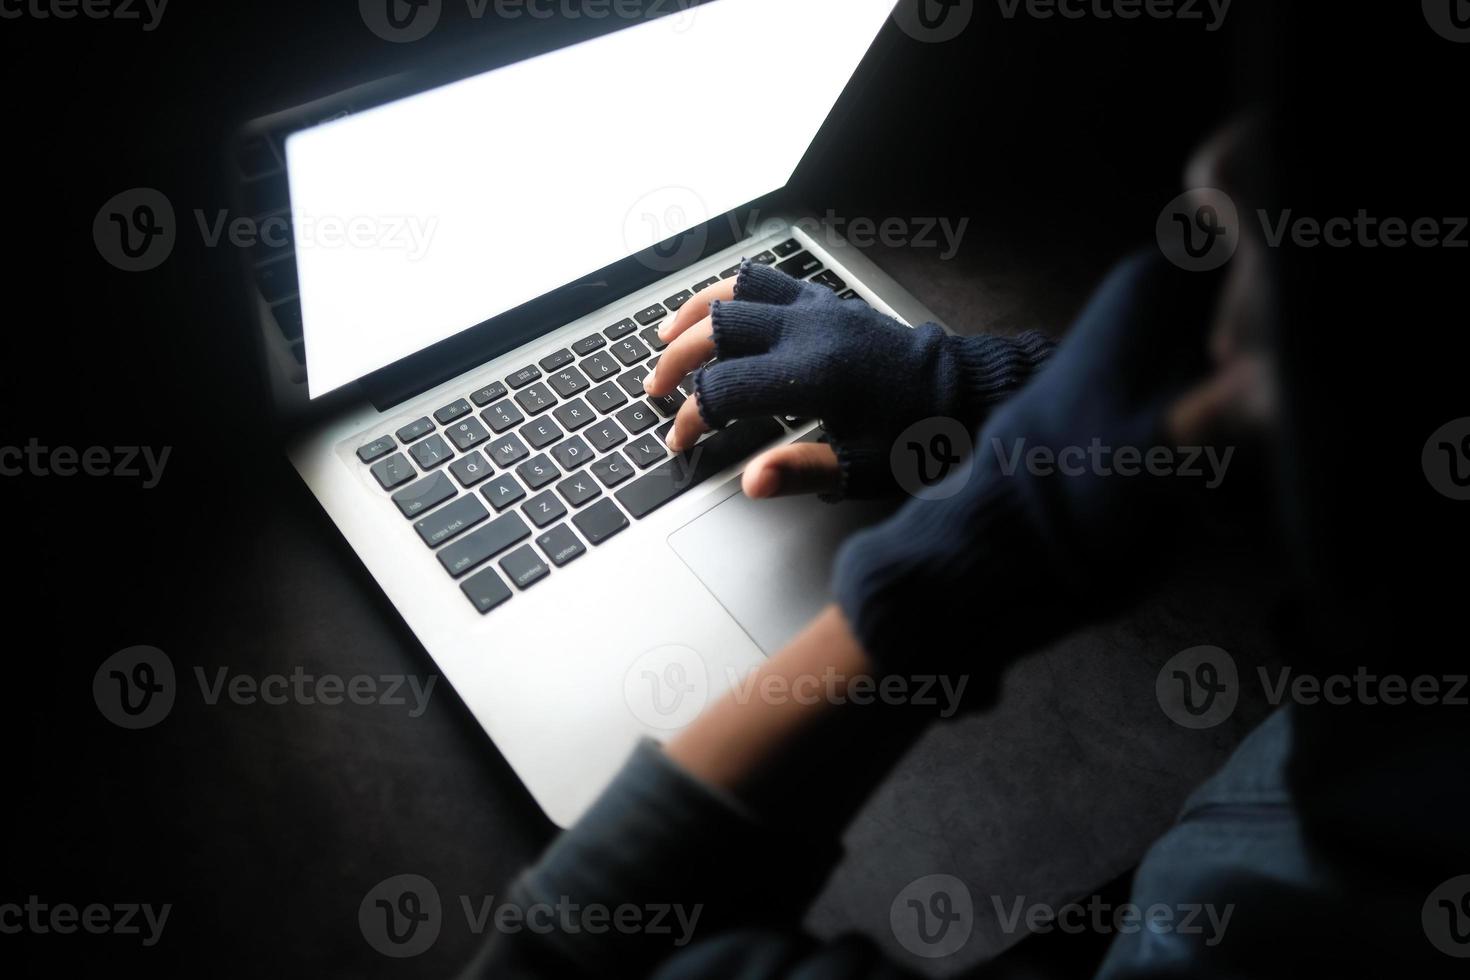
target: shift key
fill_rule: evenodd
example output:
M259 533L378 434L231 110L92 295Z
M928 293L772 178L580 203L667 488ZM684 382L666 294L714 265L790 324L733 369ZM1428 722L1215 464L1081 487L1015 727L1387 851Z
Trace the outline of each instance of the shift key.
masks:
M452 576L458 577L477 567L530 535L530 530L518 514L510 513L437 552L438 560Z

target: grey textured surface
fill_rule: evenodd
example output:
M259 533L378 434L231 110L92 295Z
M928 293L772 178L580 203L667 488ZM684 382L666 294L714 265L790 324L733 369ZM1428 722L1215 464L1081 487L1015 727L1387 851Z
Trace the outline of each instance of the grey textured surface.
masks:
M1022 939L1023 932L1006 932L995 909L1040 903L1055 906L1087 895L1128 871L1169 823L1189 790L1216 769L1269 708L1245 695L1228 721L1204 732L1187 730L1168 720L1155 699L1155 681L1163 663L1181 650L1207 644L1225 648L1245 670L1273 661L1257 584L1243 568L1195 563L1143 604L1110 622L1097 624L1015 665L996 709L937 727L913 750L845 835L848 854L807 920L819 936L857 930L874 938L897 962L936 976L972 968ZM971 242L950 262L919 250L879 249L869 254L958 333L1009 332L1034 327L1059 336L1113 260L1106 252L1077 257L1076 249L1025 248L1008 236L1003 246ZM921 960L895 941L889 911L906 884L931 874L950 874L966 884L974 903L974 931L966 945L947 957ZM983 654L984 596L976 596L977 607L955 623L954 642ZM914 614L945 616L948 611L932 608Z

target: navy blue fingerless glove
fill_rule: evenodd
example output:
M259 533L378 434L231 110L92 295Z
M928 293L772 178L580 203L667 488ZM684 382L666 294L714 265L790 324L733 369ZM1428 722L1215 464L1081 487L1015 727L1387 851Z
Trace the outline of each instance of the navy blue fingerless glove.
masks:
M1026 384L1055 348L1054 342L1033 331L1014 339L991 336L954 337L932 323L912 329L858 301L844 301L824 286L798 281L770 267L746 261L736 281L734 301L712 304L713 337L717 360L696 373L695 385L704 422L716 430L739 418L757 415L792 415L821 419L842 466L843 481L835 497L874 497L895 489L888 456L894 439L913 423L932 417L954 418L971 430L983 420L990 408Z

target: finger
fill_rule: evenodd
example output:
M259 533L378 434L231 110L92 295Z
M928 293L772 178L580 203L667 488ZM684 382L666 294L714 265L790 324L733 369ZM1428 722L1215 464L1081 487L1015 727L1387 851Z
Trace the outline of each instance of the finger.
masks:
M675 417L674 427L667 433L666 444L671 452L681 452L693 446L704 433L708 430L698 406L698 399L696 395L688 398L680 408Z
M685 331L665 349L653 373L643 381L645 390L650 396L659 397L670 394L684 377L714 356L713 325L712 319L706 318L698 324Z
M733 300L736 280L732 277L703 289L677 311L675 315L663 323L659 330L660 339L667 343L709 316L710 303L717 301L728 301Z
M760 499L799 494L834 492L840 483L840 466L835 452L831 444L802 442L778 447L761 454L745 468L742 483L744 491L749 498Z

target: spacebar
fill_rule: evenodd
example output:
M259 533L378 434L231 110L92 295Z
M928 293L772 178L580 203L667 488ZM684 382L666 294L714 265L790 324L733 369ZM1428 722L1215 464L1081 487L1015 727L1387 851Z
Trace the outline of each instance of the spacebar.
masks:
M757 417L739 421L698 444L691 452L681 454L653 469L615 494L617 498L634 518L641 518L726 469L744 460L783 435L785 430L771 417Z

